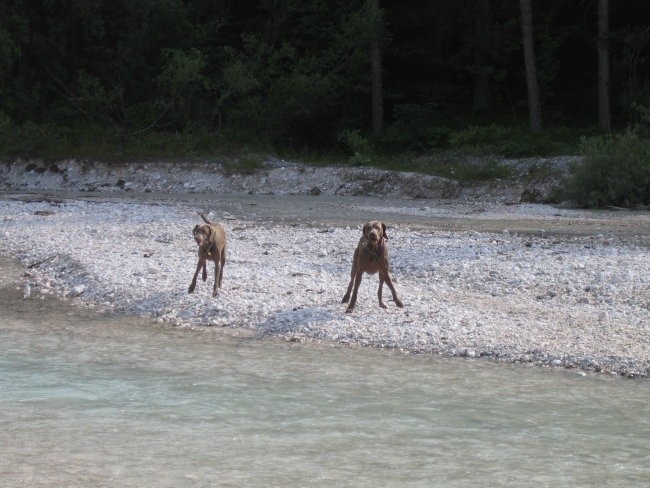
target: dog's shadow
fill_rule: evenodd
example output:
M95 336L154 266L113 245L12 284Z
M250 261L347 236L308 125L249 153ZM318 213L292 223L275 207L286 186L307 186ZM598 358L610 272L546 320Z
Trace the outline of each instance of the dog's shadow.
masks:
M298 307L287 310L278 310L270 313L254 325L255 335L261 337L274 335L291 337L300 335L316 337L320 335L318 330L333 321L341 320L342 312L341 308L322 306L313 307ZM168 316L168 312L175 312L169 317L177 319L196 318L201 319L207 317L209 313L201 316L188 315L184 312L191 312L194 308L178 301L178 291L163 291L149 294L146 298L134 299L120 310L130 313L134 312L141 316L154 319Z
M289 336L299 334L314 335L312 331L321 325L341 318L341 313L329 308L321 307L307 307L279 311L267 317L266 320L258 325L258 332L260 336L275 335L285 335Z

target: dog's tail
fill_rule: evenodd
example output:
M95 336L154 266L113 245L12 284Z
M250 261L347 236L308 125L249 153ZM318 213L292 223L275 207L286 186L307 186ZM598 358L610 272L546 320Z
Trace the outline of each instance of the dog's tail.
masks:
M199 212L198 212L200 216L207 224L211 225L213 224L203 213Z

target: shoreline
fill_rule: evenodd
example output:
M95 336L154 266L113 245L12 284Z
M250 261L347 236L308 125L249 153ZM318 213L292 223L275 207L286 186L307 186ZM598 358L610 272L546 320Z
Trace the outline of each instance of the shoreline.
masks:
M649 212L618 214L563 210L544 205L521 205L514 209L500 202L487 203L402 199L396 198L389 205L380 198L334 197L332 201L313 195L310 208L304 208L304 196L240 195L175 198L162 194L98 197L5 194L0 195L0 253L21 259L36 297L43 293L70 297L76 302L180 326L219 326L239 328L296 342L311 340L400 350L404 352L475 358L599 372L626 377L650 377L650 260L648 256ZM349 316L340 302L348 280L352 253L359 236L362 215L387 221L394 283L406 307L400 310L389 300L385 311L376 304L377 276L364 276L355 313ZM200 281L193 296L186 293L196 262L196 249L190 234L199 210L212 210L211 218L222 223L228 232L229 251L224 273L224 291L216 299L210 295L212 272L206 284ZM530 231L519 231L516 224L529 218ZM556 233L544 230L559 222L563 224ZM562 232L572 226L580 232Z

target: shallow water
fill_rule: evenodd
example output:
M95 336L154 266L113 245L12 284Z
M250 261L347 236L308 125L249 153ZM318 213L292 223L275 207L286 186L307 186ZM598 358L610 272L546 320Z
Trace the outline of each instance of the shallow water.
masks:
M0 259L0 485L10 487L49 487L342 486L363 487L570 486L574 487L641 486L650 479L650 383L563 371L502 365L489 362L402 355L385 351L278 342L249 336L236 336L221 329L192 330L172 328L141 320L104 315L36 294L26 301L14 283L20 268Z

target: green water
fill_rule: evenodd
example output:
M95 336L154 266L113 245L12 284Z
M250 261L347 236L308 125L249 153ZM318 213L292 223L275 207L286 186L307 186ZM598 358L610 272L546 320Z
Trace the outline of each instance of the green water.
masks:
M101 315L36 293L26 301L14 283L20 269L8 261L0 261L0 487L268 487L339 486L362 487L459 487L478 486L547 487L639 487L650 481L650 383L563 371L501 365L483 361L451 360L324 345L283 343L263 338L236 336L221 329L192 330L156 325L146 321Z

